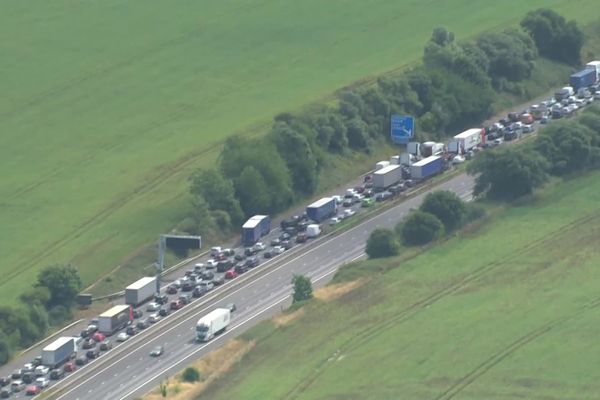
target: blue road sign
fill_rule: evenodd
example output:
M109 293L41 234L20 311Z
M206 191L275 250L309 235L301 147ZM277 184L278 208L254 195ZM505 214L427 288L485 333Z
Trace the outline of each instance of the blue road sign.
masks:
M398 144L406 144L413 138L414 134L414 117L409 116L391 115L391 138L393 143Z

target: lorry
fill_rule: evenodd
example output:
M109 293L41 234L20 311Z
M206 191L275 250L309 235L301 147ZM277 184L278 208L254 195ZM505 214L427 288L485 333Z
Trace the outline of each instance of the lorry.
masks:
M126 287L125 292L125 303L133 306L137 306L152 298L156 290L156 277L145 277L140 279L132 284Z
M444 161L442 157L438 156L431 156L415 163L410 166L410 174L412 179L423 180L442 172L444 165Z
M52 369L55 368L70 359L71 355L77 351L76 340L74 337L60 337L42 349L42 364Z
M395 155L391 157L390 158L390 165L399 165L400 163L400 157L399 155Z
M306 234L307 238L314 238L320 235L321 231L320 226L317 224L311 224L307 226Z
M460 154L464 154L473 148L477 146L482 143L482 137L484 134L482 128L473 128L465 131L453 137L453 138L448 144L448 151L452 153Z
M424 142L421 147L421 153L423 157L429 157L433 155L439 155L443 153L444 149L444 145L443 143L439 143L428 141L430 142Z
M306 209L306 213L308 217L312 220L316 222L321 222L325 220L330 217L334 216L337 212L337 205L335 199L332 197L327 197L319 200L309 205Z
M401 180L402 176L402 171L399 165L391 165L387 167L373 172L373 187L377 190L381 190L391 186L397 183Z
M586 64L586 69L591 69L596 71L596 79L597 81L600 80L600 61L591 61Z
M597 79L597 73L595 69L587 68L580 71L570 76L570 85L576 93L580 88L588 87L596 83Z
M253 245L260 240L260 238L266 235L270 232L270 223L271 225L270 217L266 215L255 215L248 220L242 227L242 242L244 246L249 247Z
M375 168L375 170L379 170L384 168L390 165L390 163L391 162L383 160L385 161L380 161L376 163Z
M407 145L406 152L418 157L422 156L421 155L421 144L418 142L409 142Z
M108 336L125 327L130 324L133 319L132 310L131 305L117 305L98 316L98 331L103 334Z
M199 319L196 325L196 340L200 342L206 342L211 340L212 338L225 330L229 324L231 319L231 311L227 308L219 308L210 312L210 313Z

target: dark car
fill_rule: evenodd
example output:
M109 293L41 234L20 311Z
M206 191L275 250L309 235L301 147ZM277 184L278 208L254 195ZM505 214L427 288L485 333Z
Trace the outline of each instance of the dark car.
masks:
M281 221L280 225L282 229L284 229L288 227L296 227L299 222L300 222L301 218L300 216L292 216L291 218L285 219Z
M21 379L25 384L29 384L33 382L35 378L35 376L33 372L27 372L22 374L22 378Z
M280 242L282 241L289 240L291 237L291 235L286 232L283 232L279 237Z
M374 191L371 189L367 189L363 192L363 196L366 198L369 198L373 196L374 195Z
M298 232L298 231L297 227L287 227L289 228L285 228L284 232L290 236L295 236Z
M149 326L149 322L145 319L137 322L136 327L141 330L145 329Z
M215 260L219 261L223 261L227 259L227 255L224 253L223 252L216 254L214 257Z
M292 248L293 246L293 244L291 240L283 240L282 242L281 240L280 246L281 246L286 250L288 250Z
M196 286L193 291L192 294L193 297L200 297L207 293L207 289L201 286ZM214 280L213 283L214 285ZM224 281L224 278L223 279Z
M95 347L96 343L92 338L88 338L83 341L82 346L83 349L89 349Z
M100 350L103 351L107 351L111 349L112 349L112 342L108 339L106 339L100 343Z
M133 317L133 318L138 319L136 318L141 318L143 315L143 311L140 309L134 309L132 313Z
M154 300L157 303L163 305L168 303L169 301L168 296L166 295L155 295Z
M2 387L6 386L11 383L11 376L6 376L4 377L0 377L0 386Z
M192 291L195 285L195 282L192 282L188 280L182 284L182 291Z
M169 287L168 285L167 292L169 294L177 294L178 290L176 286L172 285L170 285Z
M86 364L88 361L87 357L85 356L80 356L75 359L75 363L77 366L81 366Z
M169 308L165 307L161 307L158 311L158 315L160 315L162 317L166 317L170 312Z
M368 182L372 180L372 175L370 174L368 174L363 177L363 182Z
M63 367L63 370L66 372L72 372L76 370L76 366L74 362L68 361L70 362L65 363Z
M170 306L171 310L177 310L183 307L184 304L183 303L181 300L175 300L170 303Z
M31 364L33 364L35 368L36 367L42 364L42 358L41 356L37 356L32 360Z
M2 388L4 389L0 390L0 398L9 398L11 394L11 390L7 388Z
M50 379L57 380L62 379L60 378L64 377L65 373L63 369L54 369L50 371Z
M184 305L187 304L189 304L191 301L191 296L186 294L184 294L179 296L179 300L181 300Z
M132 326L127 327L126 331L127 335L132 336L139 332L138 331L137 327L132 325Z
M519 113L515 112L510 112L509 114L508 112L507 118L509 121L514 122L519 121Z
M227 259L227 260L220 261L217 265L217 272L223 272L229 269L232 265L232 261Z
M21 379L22 375L22 373L21 369L18 369L12 372L14 373L11 374L11 378L15 380Z
M235 266L234 269L237 274L241 274L246 272L248 269L244 264L240 263Z
M257 257L249 257L251 258L246 259L245 263L246 267L251 268L253 268L259 265L259 261Z
M272 240L271 239L270 245L273 246L278 246L280 243L280 239L276 238Z
M91 349L86 352L86 357L89 359L93 359L97 358L100 354L100 352L98 348L93 348L95 349Z
M258 253L258 250L253 247L248 247L250 248L245 248L244 253L244 255L248 257L248 256L252 256Z
M215 276L213 272L206 270L208 271L203 271L201 274L201 279L204 280L212 280L214 277Z
M305 232L307 228L307 226L311 223L308 221L304 221L304 220L299 222L296 228L297 228L298 232Z
M272 258L273 254L272 254L271 250L267 250L269 251L265 251L263 255L264 257L264 258L268 259Z
M221 285L225 283L225 279L223 275L219 276L215 276L217 277L213 278L212 283L216 286L217 286Z
M300 232L296 237L296 242L299 243L303 243L307 241L307 236L305 232Z
M246 257L246 255L242 253L237 253L234 255L234 259L237 261L243 261Z
M356 193L362 194L364 192L365 188L364 186L357 186L353 188Z

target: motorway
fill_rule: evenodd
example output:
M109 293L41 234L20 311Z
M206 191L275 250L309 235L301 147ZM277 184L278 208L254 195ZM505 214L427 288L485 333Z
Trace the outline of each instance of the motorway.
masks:
M222 290L213 292L179 312L158 322L152 329L145 330L121 345L57 383L44 397L60 400L131 399L138 397L155 387L165 378L172 376L186 365L200 358L250 327L280 311L290 303L291 279L294 274L309 275L317 287L326 284L338 268L344 264L364 257L364 246L369 235L375 228L384 227L391 228L413 209L418 207L427 192L424 192L362 222L348 230L316 242L312 246L295 248L270 262L260 266L225 285ZM234 302L238 308L227 331L209 343L202 344L194 342L195 326L198 319L211 310ZM472 177L462 174L438 185L432 190L443 189L452 190L465 200L470 200L474 181ZM165 351L161 357L151 358L148 353L157 345L164 345Z

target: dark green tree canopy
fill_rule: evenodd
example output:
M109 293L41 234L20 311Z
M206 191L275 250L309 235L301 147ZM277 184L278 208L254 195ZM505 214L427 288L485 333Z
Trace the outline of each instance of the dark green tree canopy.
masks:
M420 210L434 215L443 223L447 232L449 232L460 227L460 226L464 220L467 210L465 203L453 192L445 190L438 190L427 195L420 207Z
M36 286L46 287L50 293L50 299L48 303L49 307L60 305L67 307L71 306L82 287L82 283L77 269L70 265L55 265L44 268L39 272Z
M399 253L400 246L395 233L389 229L379 228L373 231L369 237L366 247L366 253L371 258L380 258L393 256Z
M515 29L511 29L503 32L492 32L482 34L477 40L477 46L484 51L489 61L489 73L492 78L502 77L512 81L520 81L530 77L535 64L534 62L537 57L537 49L534 42L528 35L521 31Z
M442 222L435 215L421 211L413 211L399 227L403 242L408 245L424 245L444 235L444 227Z
M312 284L310 278L305 276L299 275L295 275L292 279L292 283L294 287L293 298L293 303L296 303L302 301L311 299L313 297L313 293Z

